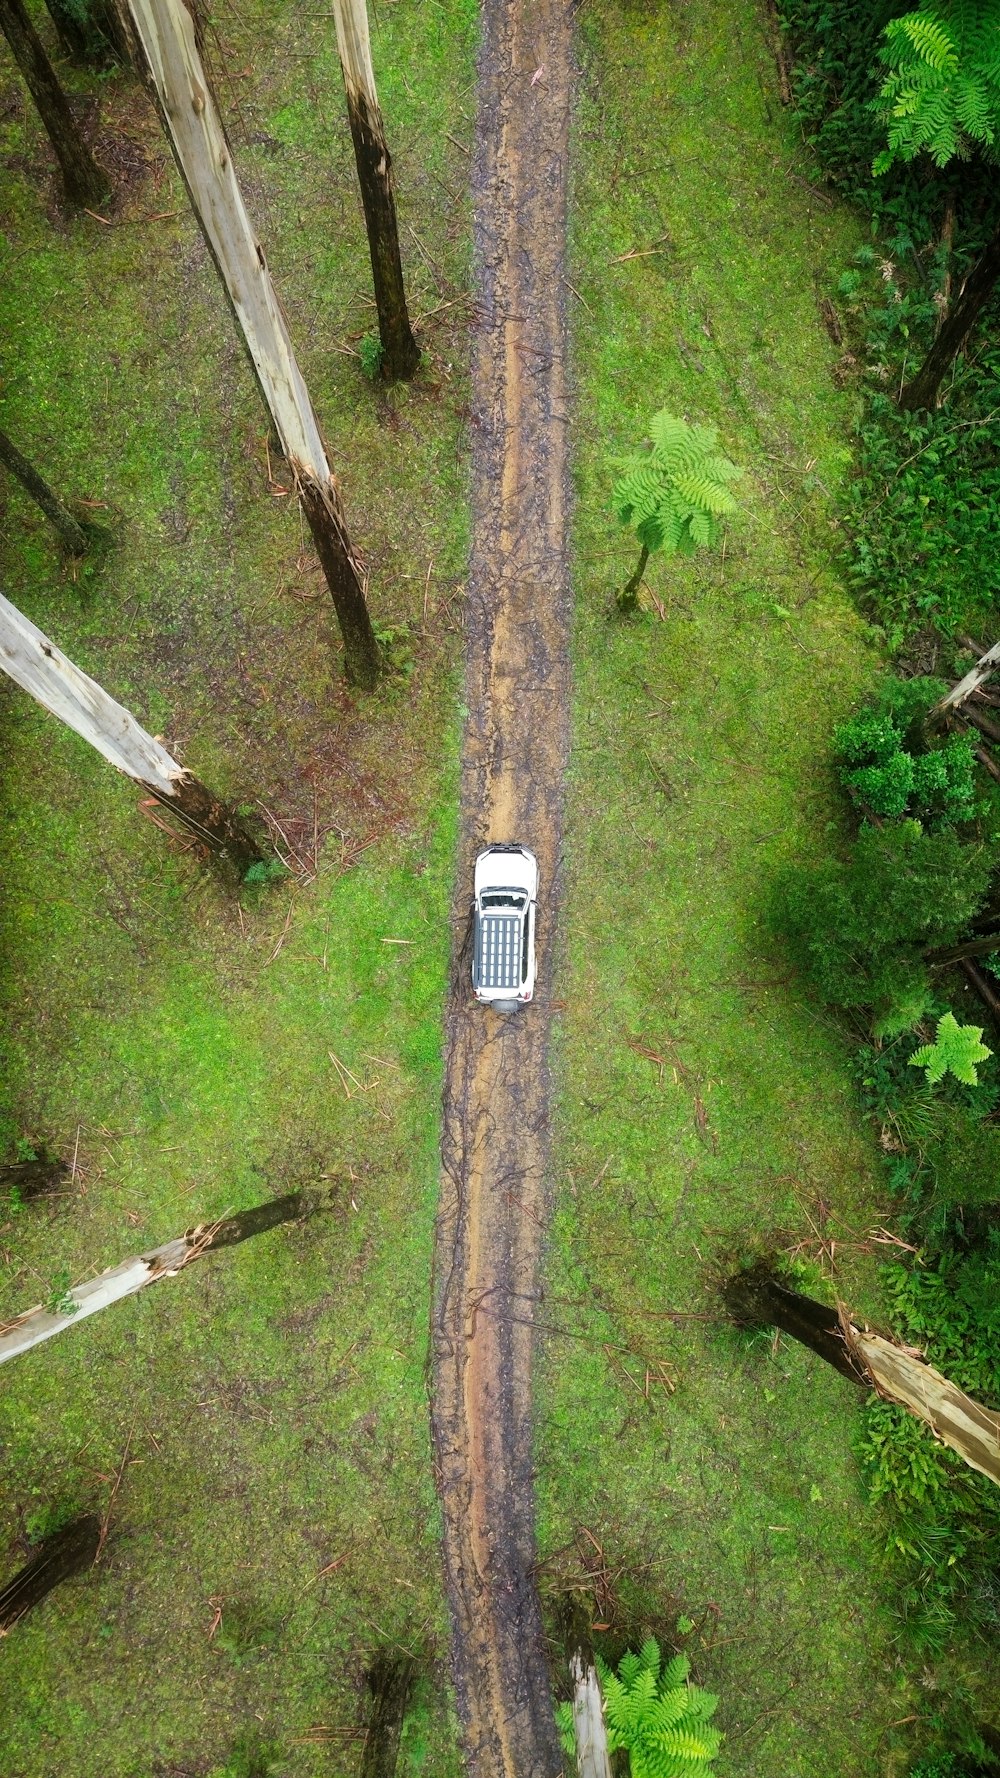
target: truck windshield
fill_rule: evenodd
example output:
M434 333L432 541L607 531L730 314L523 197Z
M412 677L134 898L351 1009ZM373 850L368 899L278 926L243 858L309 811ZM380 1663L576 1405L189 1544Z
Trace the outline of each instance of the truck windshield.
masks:
M483 909L505 908L519 910L523 909L525 898L523 894L515 891L484 892L481 897L481 904Z

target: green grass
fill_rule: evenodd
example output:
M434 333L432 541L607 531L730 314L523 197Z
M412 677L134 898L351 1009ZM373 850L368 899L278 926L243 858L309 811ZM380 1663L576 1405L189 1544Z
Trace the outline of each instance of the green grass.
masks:
M816 173L781 121L773 64L754 13L712 0L678 8L582 12L585 74L576 127L576 200L572 263L578 388L576 562L578 612L575 747L567 854L568 924L557 1143L557 1213L543 1320L569 1337L546 1336L539 1374L541 1535L551 1590L596 1563L582 1526L602 1544L620 1601L610 1620L618 1638L649 1622L669 1633L682 1613L698 1679L720 1693L726 1774L805 1778L895 1770L889 1723L922 1708L894 1656L890 1601L880 1590L879 1540L851 1450L859 1401L844 1381L790 1342L745 1341L721 1324L712 1281L743 1253L769 1243L817 1258L819 1229L837 1241L837 1290L859 1313L879 1312L873 1251L857 1244L886 1217L876 1159L861 1126L843 1040L803 998L765 927L768 880L789 857L820 855L843 816L829 766L829 733L878 670L877 655L838 577L833 494L846 469L850 398L837 392L818 304L856 248L860 225L842 208L808 190ZM611 459L635 446L659 406L717 424L723 448L747 470L723 557L651 562L646 577L665 613L625 624L611 615L613 595L636 561L634 541L614 532Z
M457 1770L426 1403L428 1303L459 720L454 667L466 544L464 417L468 219L465 158L445 136L469 134L462 100L471 80L471 8L408 4L380 14L373 47L399 178L404 258L427 361L412 388L373 391L355 351L375 312L331 17L254 3L216 12L210 47L238 162L368 567L376 626L403 632L404 672L365 705L344 689L331 609L278 461L267 489L266 424L249 370L151 109L123 76L101 82L102 124L115 156L144 159L106 227L88 217L65 221L52 201L43 136L2 60L5 228L3 423L63 493L100 502L116 543L104 566L72 584L41 518L17 490L3 487L0 572L5 591L209 782L275 820L307 869L272 890L231 894L136 811L137 792L12 688L3 692L2 1127L8 1150L26 1132L79 1161L75 1191L0 1224L0 1314L43 1298L64 1267L75 1280L207 1219L323 1178L335 1189L326 1217L265 1235L74 1329L5 1370L0 1413L0 1573L21 1565L24 1528L52 1510L113 1507L102 1567L59 1592L1 1644L5 1776L38 1778L55 1760L81 1774L206 1773L251 1733L274 1742L283 1775L357 1771L365 1723L364 1663L385 1644L417 1652L423 1674L405 1730L400 1773L446 1778ZM331 1050L362 1084L347 1098Z

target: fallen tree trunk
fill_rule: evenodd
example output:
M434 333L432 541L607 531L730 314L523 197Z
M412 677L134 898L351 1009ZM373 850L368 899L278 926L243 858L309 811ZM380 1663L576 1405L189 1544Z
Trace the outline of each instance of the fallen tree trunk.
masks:
M264 854L233 811L172 757L160 742L143 730L134 717L70 660L8 600L0 594L0 668L50 712L75 731L121 772L132 778L165 807L174 810L184 824L211 847L228 855L242 877L254 863L263 862Z
M181 175L248 349L259 386L293 477L325 572L343 638L348 679L365 689L373 688L382 665L339 492L262 247L252 228L208 76L202 62L195 22L185 0L128 0L128 5Z
M299 1190L213 1224L199 1224L182 1235L68 1290L56 1309L37 1304L0 1328L0 1365L42 1343L105 1308L166 1277L175 1276L210 1250L236 1245L264 1231L322 1208L327 1196Z
M982 1406L934 1368L918 1352L855 1324L845 1313L787 1289L766 1260L730 1278L723 1287L723 1298L732 1318L743 1327L777 1326L808 1346L856 1384L906 1408L930 1427L936 1438L956 1452L964 1461L1000 1485L1000 1414Z
M7 1633L11 1627L60 1583L90 1567L96 1558L100 1544L101 1524L96 1516L86 1514L41 1542L28 1562L8 1583L0 1588L0 1635Z
M920 1353L850 1324L846 1335L852 1350L867 1370L873 1387L883 1398L898 1403L926 1423L937 1438L963 1458L966 1463L1000 1485L1000 1415L980 1405L924 1360Z
M1000 642L984 653L973 668L959 681L950 690L929 713L927 721L932 724L934 719L959 706L991 676L1000 666Z

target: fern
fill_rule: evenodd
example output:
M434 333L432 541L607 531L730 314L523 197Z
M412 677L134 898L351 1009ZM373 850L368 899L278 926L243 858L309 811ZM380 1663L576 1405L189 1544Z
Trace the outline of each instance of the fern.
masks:
M949 1011L939 1019L935 1043L921 1046L909 1058L909 1065L924 1067L929 1086L937 1085L949 1071L958 1081L971 1086L979 1085L976 1064L988 1059L993 1052L982 1043L982 1028L969 1025L959 1025L953 1014Z
M737 509L731 486L743 472L719 450L715 427L691 423L662 409L650 421L651 450L625 459L611 498L619 521L634 530L642 552L637 570L616 597L620 610L635 610L642 577L650 553L691 554L698 548L713 547L721 536L722 520Z
M685 1655L677 1655L661 1670L661 1652L656 1639L648 1637L639 1652L628 1652L622 1657L616 1675L598 1655L595 1665L601 1682L609 1752L628 1751L630 1778L704 1778L721 1745L721 1733L708 1725L719 1699L689 1682L690 1662ZM574 1753L572 1706L566 1702L557 1708L556 1718L564 1751Z
M976 152L997 160L1000 129L1000 0L979 0L975 5L959 0L925 0L923 6L887 23L881 56L888 69L872 109L887 123L888 146L873 163L876 175L884 172L897 160L909 161L926 151L939 167L955 158L968 159Z

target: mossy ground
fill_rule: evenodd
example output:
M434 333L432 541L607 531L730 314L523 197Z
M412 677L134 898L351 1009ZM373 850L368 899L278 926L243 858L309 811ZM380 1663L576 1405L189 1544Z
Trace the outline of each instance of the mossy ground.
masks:
M833 494L844 472L850 401L833 383L836 356L818 307L858 244L858 222L812 184L817 175L782 119L769 45L754 9L698 0L683 6L582 9L583 88L575 135L576 538L577 644L575 744L567 859L567 955L559 1077L557 1214L542 1321L567 1335L546 1334L538 1379L541 1542L550 1589L602 1566L591 1537L602 1547L619 1605L598 1593L615 1637L650 1622L669 1636L682 1615L698 1677L721 1695L725 1773L787 1778L896 1770L889 1723L923 1709L897 1668L873 1524L851 1448L859 1400L845 1382L791 1342L745 1341L722 1325L712 1280L760 1243L821 1260L821 1239L835 1245L836 1290L861 1312L878 1313L876 1253L868 1238L886 1215L875 1156L860 1126L845 1046L821 1012L805 1003L766 927L767 883L781 862L821 852L839 812L828 763L830 730L878 670L878 658L837 575ZM624 623L612 603L638 552L609 511L614 458L636 447L659 406L717 425L724 448L747 469L723 558L650 563L646 579L663 612Z
M403 1740L402 1772L455 1772L426 1399L428 1302L459 715L454 672L466 551L465 452L468 225L464 140L470 139L471 7L426 2L379 10L373 50L399 174L404 254L426 362L413 387L386 392L363 377L356 349L376 325L332 17L287 4L215 9L209 44L239 166L368 566L375 626L390 632L401 672L367 704L344 689L331 609L280 460L269 457L259 396L151 107L127 77L66 76L81 94L100 86L99 148L117 178L107 223L60 214L44 140L8 61L1 62L5 217L3 424L64 494L90 500L115 537L104 564L73 582L35 509L5 485L1 541L4 590L208 782L252 809L296 867L278 888L235 894L137 812L137 792L10 686L3 695L3 1109L5 1137L45 1137L78 1166L70 1195L3 1221L2 1311L38 1300L65 1267L75 1280L216 1214L325 1177L337 1190L329 1216L264 1236L64 1336L5 1370L0 1420L3 1573L20 1565L25 1528L72 1504L112 1512L102 1566L26 1620L0 1649L3 1775L208 1773L252 1730L275 1744L283 1774L357 1770L365 1717L363 1668L376 1648L398 1645L421 1655L424 1672ZM332 1051L362 1085L342 1082Z

